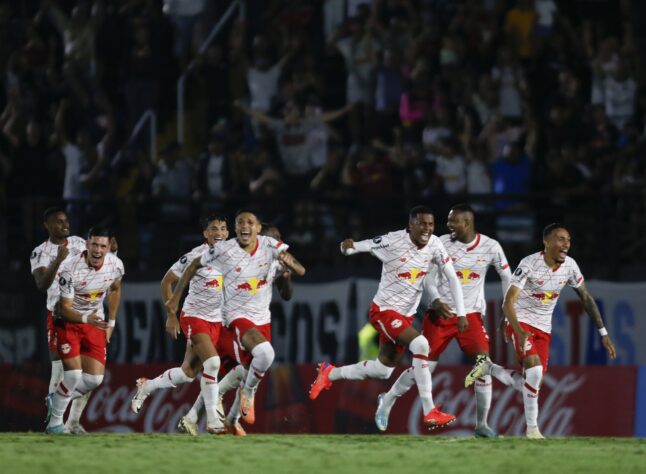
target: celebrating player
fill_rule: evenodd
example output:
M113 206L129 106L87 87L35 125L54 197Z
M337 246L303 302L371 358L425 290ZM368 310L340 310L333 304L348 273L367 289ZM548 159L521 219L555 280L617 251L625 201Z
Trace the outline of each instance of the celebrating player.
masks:
M115 326L120 301L121 287L121 280L124 274L123 262L114 254L110 253L111 239L109 231L102 227L94 227L89 231L85 251L67 260L60 269L59 285L60 289L60 308L62 316L55 321L57 340L57 350L63 362L64 371L63 378L54 393L49 395L48 411L46 432L52 434L60 434L64 432L62 419L70 400L83 396L101 384L105 370L106 356L106 344L110 339ZM103 302L108 296L109 320L105 322Z
M410 211L408 229L392 232L380 237L358 242L348 239L341 243L341 251L346 255L362 252L369 252L383 262L381 277L378 290L370 308L370 322L380 334L380 349L377 359L337 368L325 361L319 364L318 374L310 390L310 398L315 400L323 389L329 389L335 380L362 380L367 378L388 379L407 348L413 353L412 373L418 388L423 408L423 423L431 429L443 426L455 420L455 416L441 412L433 403L431 374L428 368L429 342L410 325L422 295L422 281L433 265L439 267L447 278L459 318L465 318L462 289L451 260L440 240L434 234L434 216L430 209L419 205Z
M586 311L593 321L601 336L603 345L611 358L616 358L616 351L605 327L600 313L594 299L585 286L583 277L575 260L568 256L571 244L571 238L568 230L563 224L553 223L544 228L543 235L544 251L535 253L524 258L513 274L503 305L503 311L507 319L506 334L512 339L516 353L524 368L524 378L516 372L505 369L484 358L478 359L474 367L465 379L465 386L470 386L476 380L485 375L492 375L506 385L511 386L522 392L527 426L526 434L528 438L539 439L543 438L538 426L538 395L543 376L547 369L551 336L551 321L553 312L563 287L567 284L575 290L581 300Z
M67 214L62 208L52 207L44 212L44 226L48 233L48 239L33 250L30 259L32 273L38 289L47 291L47 336L52 369L50 378L48 394L53 394L63 377L63 364L57 351L56 336L54 325L53 315L60 296L58 277L59 269L68 256L72 257L84 251L87 245L83 238L76 236L70 236L70 228ZM68 419L65 425L66 431L72 434L86 434L85 430L80 423L80 419L89 397L89 391L86 395L73 401ZM51 401L51 397L46 397L47 402Z
M179 321L175 312L167 311L166 331L176 340L181 328L188 340L184 360L181 366L169 369L154 379L138 378L136 384L137 388L136 393L131 402L131 408L134 413L138 413L147 397L157 389L166 388L173 388L178 385L192 382L202 368L200 395L205 402L207 417L207 432L214 434L221 432L222 428L216 408L219 399L217 377L221 359L216 348L222 325L221 306L223 281L220 269L214 265L208 265L199 269L191 279L188 294L185 300ZM226 220L223 216L213 215L204 219L202 228L205 242L183 256L166 272L161 284L163 301L168 301L172 295L173 288L192 261L218 243L227 239L229 234ZM193 434L193 427L179 427Z
M220 267L224 280L224 296L223 317L226 324L235 334L236 341L241 348L250 353L252 357L245 382L239 393L242 418L247 424L253 424L255 420L254 401L255 390L274 359L274 351L271 345L271 331L269 306L272 294L271 281L274 269L273 262L278 261L291 271L300 276L304 275L305 269L294 257L287 252L287 245L270 237L258 235L261 229L260 221L254 211L242 210L236 214L235 224L236 238L217 245L209 249L191 263L178 282L172 296L166 303L167 311L176 312L182 294L186 286L196 271L205 266L215 264Z
M429 368L432 373L437 366L439 357L453 339L456 339L462 351L473 359L480 357L489 358L489 339L481 317L486 312L486 302L484 298L484 285L486 272L491 265L495 268L501 279L503 297L506 292L511 278L511 274L504 252L497 241L477 232L474 223L474 213L471 207L465 204L460 204L452 207L449 213L447 225L451 233L443 235L440 238L451 258L463 290L466 318L456 318L456 305L452 297L448 281L440 276L436 279L432 273L423 280L431 306L426 313L423 324L423 335L428 339L431 349L429 356ZM496 433L486 424L492 396L491 376L485 375L475 381L476 413L476 422L475 433L476 437L497 437ZM412 387L414 381L412 370L408 369L399 378L388 392L379 396L375 420L379 430L386 431L389 414L395 401Z

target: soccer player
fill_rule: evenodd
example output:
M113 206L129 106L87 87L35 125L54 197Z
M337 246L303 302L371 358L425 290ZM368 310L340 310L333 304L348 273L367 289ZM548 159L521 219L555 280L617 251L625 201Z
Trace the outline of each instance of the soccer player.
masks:
M466 318L456 318L456 305L452 297L448 281L440 276L435 280L432 273L424 279L424 286L431 304L425 315L422 334L428 339L431 349L429 356L429 368L432 373L437 366L439 358L451 341L456 339L462 351L473 359L480 357L489 357L489 339L481 317L486 311L484 292L485 276L489 267L494 267L500 276L503 298L509 286L511 275L505 254L497 241L475 230L473 209L469 205L459 204L452 207L448 217L447 226L451 233L439 237L451 258L463 290ZM476 422L475 433L476 437L497 437L496 433L486 424L492 396L491 376L486 375L475 381L476 413ZM388 392L379 396L375 420L379 429L384 432L387 428L389 414L396 399L408 391L414 383L412 371L408 369L399 378Z
M122 262L114 253L110 253L111 235L107 228L95 227L89 230L85 251L67 260L60 269L59 285L60 289L60 309L62 317L55 321L57 340L57 350L63 362L64 371L63 378L54 393L50 395L46 432L52 434L60 434L64 432L62 419L70 400L78 398L91 391L101 384L105 370L107 344L110 340L115 327L121 292L121 280L124 274L124 267ZM109 320L105 321L103 302L107 295Z
M63 377L63 364L57 351L56 334L54 326L54 312L60 296L58 280L59 269L64 261L69 257L77 255L85 250L86 244L83 238L76 236L70 236L70 228L67 214L62 208L52 207L44 211L43 224L48 233L48 239L33 250L30 258L31 270L38 289L47 291L47 336L52 369L49 384L48 394L53 394ZM80 423L82 413L87 403L90 394L89 391L86 395L73 401L69 416L65 426L66 431L72 434L86 434L85 430ZM46 397L47 402L52 399L50 397Z
M413 353L412 372L423 405L423 422L430 429L441 427L455 420L455 416L441 412L433 403L431 373L428 369L429 342L411 324L422 294L422 281L433 265L439 267L448 280L452 295L457 307L456 311L460 318L465 318L462 290L449 255L440 240L434 234L434 216L431 210L423 206L417 206L410 211L408 229L392 232L374 239L356 242L348 238L341 243L341 251L346 255L362 252L369 252L383 262L381 279L378 290L370 308L370 321L380 335L379 355L376 359L338 368L325 361L319 364L318 373L310 391L310 398L315 400L323 389L329 389L335 380L362 380L367 378L388 379L407 348Z
M154 379L140 378L136 381L137 390L131 402L131 411L138 413L147 397L157 389L173 388L178 385L192 382L201 369L202 371L200 396L206 401L205 405L207 416L207 432L217 434L224 429L217 413L218 391L217 377L220 366L220 358L216 348L222 325L221 305L223 284L222 273L216 265L208 265L199 269L191 279L188 294L184 302L179 321L175 312L167 311L166 330L175 340L181 329L188 340L184 360L181 366L169 369ZM173 288L192 261L210 248L227 239L229 234L226 218L218 215L211 215L204 219L202 227L205 242L190 251L173 264L162 279L161 286L163 300L167 301L172 297ZM196 434L196 427L180 425L180 429Z
M506 369L484 358L479 359L465 379L465 386L470 386L476 380L485 375L492 375L506 385L511 386L522 393L527 427L526 434L528 438L539 439L543 438L538 426L538 395L543 376L547 369L551 331L551 321L553 312L563 288L566 284L574 289L583 303L584 308L593 321L601 336L603 345L611 358L617 357L615 347L609 336L596 303L584 284L584 278L575 260L568 256L571 244L570 233L563 224L553 223L543 229L543 238L544 250L525 257L514 272L503 303L503 311L507 320L506 333L512 340L517 356L523 367L524 377L516 372Z
M224 294L223 317L226 324L233 332L238 345L252 357L244 384L239 391L241 418L248 424L253 424L255 420L254 401L255 390L274 359L274 351L271 345L271 331L269 306L272 294L271 279L274 274L273 263L277 261L290 270L300 276L305 275L305 268L287 251L288 245L269 237L259 235L261 227L257 214L248 210L237 211L235 222L236 238L221 243L205 251L200 257L193 260L178 282L172 296L166 303L167 311L176 312L183 291L195 272L204 266L216 264L220 267L224 280Z

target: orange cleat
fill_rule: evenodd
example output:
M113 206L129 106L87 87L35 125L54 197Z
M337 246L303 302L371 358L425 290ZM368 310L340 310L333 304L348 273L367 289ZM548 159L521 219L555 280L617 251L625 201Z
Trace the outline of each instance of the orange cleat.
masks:
M315 380L312 384L309 393L309 398L313 400L317 398L322 390L329 390L332 385L332 381L330 381L329 376L330 371L336 367L327 362L321 362L318 366L318 371L317 376Z
M224 425L227 431L231 434L235 436L246 436L247 434L243 427L242 426L238 421L233 422L235 423L231 423L228 419L224 421Z
M430 430L432 430L446 426L456 420L456 416L450 414L444 413L440 411L441 405L438 405L429 412L428 414L424 415L423 420L424 425Z
M253 391L251 396L247 396L244 389L240 387L239 392L240 410L242 419L246 423L250 425L254 424L255 420L254 399L255 394Z

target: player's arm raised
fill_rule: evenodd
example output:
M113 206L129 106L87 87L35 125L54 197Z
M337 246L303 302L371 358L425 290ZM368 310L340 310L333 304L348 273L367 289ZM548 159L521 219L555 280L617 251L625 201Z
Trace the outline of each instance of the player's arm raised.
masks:
M593 321L601 336L603 345L611 358L614 359L616 356L616 349L604 325L603 320L595 300L588 290L584 283L580 283L582 284L574 290L580 298L587 313Z
M61 297L60 302L61 313L66 320L76 323L87 323L104 330L108 328L108 323L97 315L95 310L82 313L72 308L73 300L74 299L70 298Z
M515 309L515 305L520 294L521 289L517 286L511 285L508 289L504 299L502 308L504 316L507 318L518 340L519 347L524 351L527 338L530 334L522 329L518 321Z
M52 284L61 264L69 254L68 248L63 244L59 245L56 258L46 267L39 267L34 270L33 274L37 288L42 291L47 290Z
M442 272L447 279L449 284L452 297L456 307L458 332L465 332L468 328L468 321L466 317L466 312L464 304L464 298L462 288L459 280L457 277L455 269L451 261L449 259L442 267Z
M107 296L108 304L108 312L109 318L107 324L108 326L106 330L106 339L109 343L116 324L116 320L121 298L121 278L117 278L111 285Z
M299 276L304 276L306 272L305 267L292 255L286 251L279 254L278 260L291 271Z
M164 276L161 282L162 301L166 302L170 301L173 295L173 289L180 279L170 268ZM169 311L167 306L167 316L165 326L166 331L172 338L176 339L180 331L180 324L176 312Z
M202 257L198 257L192 261L190 265L186 269L177 283L170 298L165 301L165 304L167 312L176 315L179 308L179 303L191 279L202 265L201 260Z

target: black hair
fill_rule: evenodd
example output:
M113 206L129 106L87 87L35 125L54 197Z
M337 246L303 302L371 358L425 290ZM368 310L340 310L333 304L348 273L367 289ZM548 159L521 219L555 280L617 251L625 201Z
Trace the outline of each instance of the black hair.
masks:
M409 219L413 219L417 217L420 214L429 214L434 215L433 211L428 207L423 205L419 205L412 208L409 213Z
M224 222L228 227L228 222L226 217L224 215L215 213L211 213L201 218L200 222L202 230L206 230L211 222L215 221L219 221Z
M564 225L560 223L554 223L548 224L543 230L542 234L543 238L544 239L545 239L555 230L560 229L564 229L569 232L568 228Z
M460 203L451 207L452 211L469 213L474 214L473 208L468 204L464 203Z
M242 208L238 210L237 210L235 214L236 221L238 216L244 213L249 213L254 215L259 223L263 222L262 221L261 217L258 212L257 212L250 208Z
M90 228L87 235L87 239L90 240L92 236L93 237L106 237L110 238L113 236L111 230L107 227L99 225Z
M51 216L59 213L63 213L66 214L66 211L61 207L51 207L47 209L46 209L43 214L43 221L46 222Z

